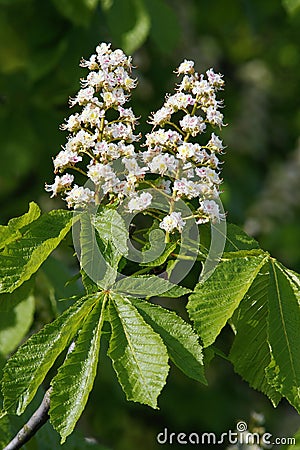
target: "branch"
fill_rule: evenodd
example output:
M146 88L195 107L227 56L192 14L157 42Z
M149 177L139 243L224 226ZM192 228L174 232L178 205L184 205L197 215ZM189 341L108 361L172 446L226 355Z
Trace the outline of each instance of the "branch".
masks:
M3 450L17 450L19 449L34 436L37 431L46 423L49 418L48 412L50 407L50 401L51 387L46 392L42 401L39 407L33 414L29 420L11 441Z

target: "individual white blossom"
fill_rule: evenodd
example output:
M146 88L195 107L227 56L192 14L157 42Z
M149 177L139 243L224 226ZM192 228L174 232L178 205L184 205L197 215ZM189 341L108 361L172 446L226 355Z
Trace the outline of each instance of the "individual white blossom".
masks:
M192 91L193 94L199 96L199 97L203 97L207 96L209 97L213 96L214 92L213 93L213 88L207 80L203 79L203 75L200 80L196 80L193 84Z
M70 115L68 119L64 120L66 121L66 123L61 125L60 128L62 130L67 130L71 132L74 131L78 131L76 130L80 129L81 124L80 121L80 117L78 113L76 113L71 115Z
M222 182L221 181L217 172L209 167L203 167L199 168L196 168L195 171L201 180L206 182L209 184L214 184L218 185Z
M124 163L125 167L129 174L134 175L137 177L142 176L146 175L144 174L150 169L147 167L140 167L137 162L135 158L123 158L122 161Z
M113 139L117 139L124 140L130 142L132 142L138 140L138 136L134 135L132 129L130 125L121 122L117 123L114 123L106 126L104 130L104 135L107 140Z
M195 144L187 142L184 142L182 145L178 146L177 150L177 154L178 158L184 161L184 162L188 159L194 157L197 150L198 151L199 150L199 146L197 143Z
M83 124L92 126L93 127L99 127L101 118L104 114L100 107L93 104L87 104L83 109L79 117L80 120ZM76 129L74 130L69 130L71 131L75 131Z
M170 129L166 130L165 130L161 128L160 129L147 134L146 135L146 139L145 146L150 147L156 146L160 146L164 147L170 146L174 148L179 144L183 142L182 137L177 131L171 130Z
M72 148L81 149L88 149L94 146L98 136L82 129L78 131L76 135L69 139L69 140L66 147L69 146Z
M192 136L196 136L197 134L202 133L206 130L206 125L203 118L199 116L192 116L188 114L184 116L182 120L179 122L182 129L186 132L191 133Z
M75 185L71 191L68 194L65 199L69 208L72 207L75 209L83 208L92 203L94 203L94 195L95 193L88 188L83 188L85 187Z
M138 119L135 116L132 110L132 108L123 108L123 107L119 105L118 107L118 111L120 116L120 119L124 119L125 121L130 123L133 127L134 129L135 123L136 125Z
M62 170L69 166L73 165L82 160L82 157L77 154L76 152L69 150L63 150L59 152L59 153L53 161L55 172L55 174L58 170Z
M182 91L191 92L193 87L194 81L194 76L184 75L181 81L177 86L177 90L180 91Z
M126 181L124 180L121 181L113 187L112 192L113 192L117 195L119 199L123 199L124 197L128 197L133 198L136 194L134 180L128 178Z
M122 141L121 140L118 144L118 147L121 155L124 156L130 157L134 157L136 156L135 149L133 144L126 144Z
M204 215L203 217L199 219L198 223L201 223L206 222L210 220L214 223L219 223L220 221L225 219L225 215L222 213L220 211L219 205L213 200L203 200L200 204L200 210Z
M95 70L99 69L99 66L96 59L97 57L94 53L90 58L89 60L85 60L82 58L80 62L80 66L82 67L86 67L90 70Z
M195 100L193 96L189 94L185 94L181 92L179 92L168 97L165 104L167 108L172 109L174 113L175 112L181 109L184 109L195 104Z
M70 187L72 183L74 180L74 176L67 173L62 176L56 176L53 184L51 185L46 184L44 189L48 192L52 192L51 198L55 196L59 193L63 192L67 189L66 188Z
M203 183L194 182L185 178L180 178L182 179L175 180L174 183L174 190L176 193L176 199L177 199L183 196L187 197L188 199L195 198L201 196L204 192L204 188L205 184Z
M163 176L167 173L173 175L177 168L178 164L178 162L174 156L167 153L163 154L160 154L154 157L151 162L148 163L148 164L150 171L154 173L158 173Z
M129 212L137 211L141 211L147 209L151 204L152 199L152 195L150 193L146 192L142 192L139 197L138 195L133 198L129 201L127 207L128 205Z
M207 121L212 124L220 127L224 125L223 122L223 114L219 112L215 106L209 106L207 109L206 113Z
M86 79L81 79L81 85L84 87L88 87L88 86L96 88L96 89L104 85L105 83L105 75L103 72L99 71L91 71L88 75Z
M156 188L160 190L166 194L170 194L172 193L171 186L171 182L172 181L159 178L155 184Z
M212 151L216 152L220 152L225 148L221 139L213 133L211 134L211 138L208 143L208 146Z
M192 160L199 164L206 164L209 159L210 155L206 150L207 149L202 148L199 145L198 149L196 149Z
M220 89L222 88L224 84L223 75L215 73L213 69L212 68L206 71L206 75L208 80L211 85L218 89Z
M72 99L71 97L70 102L70 106L73 106L77 104L82 105L84 105L89 101L93 100L95 92L94 88L92 87L86 87L88 88L81 89L78 93L76 97Z
M208 157L207 162L211 168L221 170L221 162L216 155L216 154L213 153Z
M98 163L94 164L90 164L87 174L90 179L96 184L98 184L102 182L113 181L115 185L118 181L119 181L111 167L107 164Z
M123 90L121 89L115 89L112 91L104 91L101 95L103 99L104 107L108 109L109 108L124 104L125 103L127 98Z
M148 122L156 126L158 125L162 125L169 121L171 118L173 112L173 108L171 107L162 107L162 108L155 112L151 118L152 119Z
M193 73L194 71L194 61L188 60L184 60L179 66L176 72L179 74L186 74Z
M164 217L159 226L162 230L163 229L168 232L172 232L174 229L178 229L179 232L182 232L182 230L186 222L183 220L180 212L173 212L168 215Z

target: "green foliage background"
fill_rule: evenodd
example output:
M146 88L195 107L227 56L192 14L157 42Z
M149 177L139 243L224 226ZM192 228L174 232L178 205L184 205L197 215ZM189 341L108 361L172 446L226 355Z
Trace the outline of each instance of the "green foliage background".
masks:
M85 74L78 66L80 58L89 56L98 42L107 41L133 55L139 85L133 97L133 106L138 115L142 115L141 130L150 130L145 119L149 113L161 105L164 93L174 88L175 76L172 72L182 59L195 59L198 72L212 67L224 73L226 83L224 112L228 126L222 134L227 148L223 173L223 199L229 221L241 225L258 239L262 247L294 270L300 271L299 203L300 199L300 112L299 97L300 75L300 2L296 0L220 0L216 2L204 0L59 0L0 0L0 168L1 223L25 212L30 201L34 200L46 211L62 206L58 200L51 200L43 189L44 183L53 179L51 159L64 143L65 136L57 127L69 113L67 101L79 89L79 78ZM206 387L185 377L173 366L161 398L159 412L127 402L114 376L107 358L101 358L96 383L80 425L84 434L96 438L100 443L117 450L158 448L154 437L165 427L172 431L223 432L234 427L237 420L248 419L252 410L265 413L267 430L276 435L292 435L300 422L293 410L283 402L275 411L269 401L253 390L236 375L224 359L215 358L207 375L210 386ZM33 299L28 297L27 314L16 310L0 326L3 330L15 329L14 346L18 345L30 327L35 331L58 315L67 305L56 300L77 293L80 288L74 283L64 286L72 274L72 252L66 242L61 250L43 266L34 300L36 307L33 323ZM233 336L226 329L220 346L226 351ZM14 350L0 343L0 361ZM182 308L174 298L169 305L182 312ZM24 334L19 332L24 322ZM69 272L63 266L67 261Z

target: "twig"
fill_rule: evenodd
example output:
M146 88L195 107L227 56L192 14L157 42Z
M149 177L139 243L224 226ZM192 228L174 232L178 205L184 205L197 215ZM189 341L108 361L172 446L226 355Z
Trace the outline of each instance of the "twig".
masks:
M11 441L3 450L17 450L19 449L34 436L37 431L46 423L49 418L48 412L50 407L50 401L51 387L46 392L42 401L40 405L28 421Z

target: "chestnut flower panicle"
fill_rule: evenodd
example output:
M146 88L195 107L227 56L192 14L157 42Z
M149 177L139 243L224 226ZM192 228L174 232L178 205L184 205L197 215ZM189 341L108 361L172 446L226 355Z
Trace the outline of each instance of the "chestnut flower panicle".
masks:
M176 200L198 198L198 208L193 214L198 223L211 222L219 222L225 219L225 215L220 211L218 203L221 181L219 155L225 149L221 140L213 131L210 135L207 143L203 138L209 127L224 127L223 116L220 110L222 106L222 101L217 100L217 92L223 88L224 82L221 74L217 74L211 68L206 72L206 76L195 71L193 61L184 60L175 72L179 76L183 76L174 94L166 96L163 106L151 115L149 123L153 125L152 132L147 134L145 145L147 149L144 153L143 158L152 172L157 173L168 178L170 182L171 200L170 212L168 220L162 223L162 228L169 232L176 228L180 230L182 227L177 226L173 215ZM193 141L197 138L198 142ZM201 139L203 143L199 143Z
M77 185L71 186L73 179L67 182L57 176L53 185L46 185L46 190L52 193L52 197L58 194L64 195L68 207L81 208L106 195L115 195L119 198L136 196L136 187L148 168L138 166L139 156L133 145L141 136L133 134L137 121L131 108L125 108L124 104L129 100L132 90L136 85L136 80L131 77L131 58L126 57L122 50L111 51L110 44L101 43L96 49L96 53L91 56L89 60L82 59L80 65L89 69L89 73L85 79L81 79L82 87L74 98L70 98L70 107L81 106L81 111L70 115L60 127L69 133L66 144L53 161L55 174L62 173L66 170L71 169L86 175L95 187L86 192ZM123 165L114 163L122 157Z
M70 99L70 106L82 109L68 116L60 128L68 133L66 144L53 160L55 176L54 183L44 187L53 197L61 194L69 208L83 208L90 204L109 203L116 205L123 202L130 213L144 211L152 206L153 197L149 192L142 192L146 185L162 193L169 203L169 210L167 214L154 210L161 221L159 226L168 234L176 231L181 233L187 221L192 218L198 223L219 222L226 217L221 213L218 203L221 181L219 155L225 150L222 141L215 133L215 128L223 126L222 102L217 99L218 90L222 90L224 83L222 76L211 69L207 70L205 75L196 73L194 61L184 60L174 72L182 78L174 93L167 95L161 108L150 116L149 123L153 125L152 131L146 135L144 144L137 150L136 145L141 136L135 133L137 120L132 109L126 105L137 82L131 75L132 68L131 57L127 57L122 50L118 49L113 51L110 44L102 43L96 47L96 51L88 60L82 59L80 66L89 70L86 78L81 79L81 88L75 96ZM176 210L178 201L193 200L192 217L183 217L181 212ZM85 176L89 182L88 187L74 184L75 176L68 173L63 174L67 169Z

